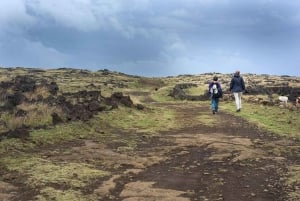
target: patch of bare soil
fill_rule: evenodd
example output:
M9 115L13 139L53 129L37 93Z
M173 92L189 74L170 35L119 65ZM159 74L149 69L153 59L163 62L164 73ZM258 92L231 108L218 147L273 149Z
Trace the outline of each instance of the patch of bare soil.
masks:
M136 149L130 152L120 149L123 145L107 141L105 143L90 139L83 139L76 142L54 147L44 147L41 154L51 161L60 162L85 162L96 166L103 170L109 170L112 174L99 180L95 180L88 186L79 190L86 195L94 194L98 201L118 200L131 201L206 201L216 200L235 201L286 201L286 187L281 179L286 172L286 164L299 164L299 159L287 154L283 151L287 146L296 143L285 139L281 139L266 132L259 130L256 126L249 123L244 120L222 112L213 116L219 123L213 126L209 126L199 122L198 116L203 112L209 112L208 107L199 105L167 104L156 104L156 107L174 107L177 112L177 118L178 124L183 125L181 128L162 132L158 135L150 137L145 137L140 133L134 133L127 131L119 131L122 138L135 136L138 143ZM0 200L32 200L34 195L20 196L22 185L14 180L6 179L5 183L0 183ZM56 188L64 190L65 186L56 186ZM36 192L33 188L31 192Z
M1 200L10 200L16 192L17 191L17 187L14 186L8 183L0 181L0 196Z

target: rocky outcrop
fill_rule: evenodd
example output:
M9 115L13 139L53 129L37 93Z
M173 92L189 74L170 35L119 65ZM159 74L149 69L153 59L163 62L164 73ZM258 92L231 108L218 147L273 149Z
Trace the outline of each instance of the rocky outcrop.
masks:
M299 96L300 92L300 88L291 87L287 86L265 86L267 87L259 86L251 86L251 85L247 87L247 93L250 95L268 95L275 94L287 96L291 101L296 101L296 98Z
M133 102L130 98L130 96L124 96L122 92L116 92L112 94L111 97L106 99L106 103L109 105L121 104L128 107L132 107L133 106Z
M16 76L16 78L14 80L14 87L13 87L15 91L22 92L33 92L36 88L36 80L28 76Z
M28 105L32 104L36 105L40 104L47 105L51 108L58 108L63 112L53 112L51 115L53 125L69 121L81 120L82 121L87 121L95 115L105 110L110 110L118 108L121 105L138 109L143 111L144 107L142 104L135 105L129 96L125 96L122 92L115 92L109 97L102 96L100 90L91 90L93 91L84 90L72 93L59 93L59 88L56 82L48 82L45 80L35 80L34 78L27 76L16 76L12 81L2 82L0 84L2 87L0 90L0 98L2 103L0 107L0 111L11 113L17 118L26 118L26 116L31 114L25 109L20 109L18 106L24 103ZM0 139L10 137L27 136L26 128L21 127L0 135ZM35 94L37 88L43 88L45 94L47 94L47 97ZM35 97L33 98L27 98L28 94ZM2 122L4 128L6 123L7 122ZM86 72L80 72L83 74Z

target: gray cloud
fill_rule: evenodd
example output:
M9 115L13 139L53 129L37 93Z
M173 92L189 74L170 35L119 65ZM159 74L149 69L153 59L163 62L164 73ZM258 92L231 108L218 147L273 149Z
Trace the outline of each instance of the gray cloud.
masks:
M244 72L300 75L299 64L300 37L300 4L299 0L282 2L267 0L242 1L234 0L134 0L63 0L59 1L43 0L9 0L0 2L0 66L24 66L57 67L66 66L87 68L91 69L106 68L132 74L149 75L153 76L208 72L214 71L221 72L231 72L238 68Z

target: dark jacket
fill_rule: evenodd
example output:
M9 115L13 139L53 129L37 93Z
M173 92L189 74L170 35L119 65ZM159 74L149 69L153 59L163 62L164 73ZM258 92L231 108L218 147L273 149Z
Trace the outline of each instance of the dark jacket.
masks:
M235 74L230 83L230 91L233 92L241 92L245 91L245 84L243 79L239 74Z

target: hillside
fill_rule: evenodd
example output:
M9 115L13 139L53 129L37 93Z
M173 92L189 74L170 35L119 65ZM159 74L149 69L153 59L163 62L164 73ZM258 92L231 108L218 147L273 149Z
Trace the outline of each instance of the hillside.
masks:
M107 70L91 71L65 68L48 70L19 68L0 68L0 113L0 200L14 201L43 200L71 201L114 200L226 200L230 201L271 200L287 200L292 201L300 199L300 148L300 108L296 104L296 98L300 96L300 77L243 74L247 88L243 97L244 107L242 113L236 113L232 97L228 90L231 74L217 74L225 92L224 96L220 103L220 114L211 115L207 93L207 85L215 74L183 75L172 77L151 78L128 75ZM281 95L289 97L288 105L282 105L278 99Z

